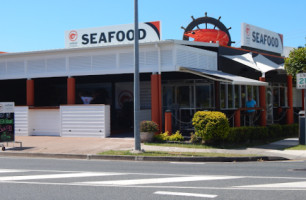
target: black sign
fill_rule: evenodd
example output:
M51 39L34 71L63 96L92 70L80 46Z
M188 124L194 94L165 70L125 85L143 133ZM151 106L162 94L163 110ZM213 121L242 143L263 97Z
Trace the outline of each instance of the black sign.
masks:
M6 112L5 113L5 109L3 109L5 105L1 104L3 105L0 105L2 111L4 111L4 112L0 112L0 142L7 142L14 141L15 137L14 139L15 132L14 127L14 112Z

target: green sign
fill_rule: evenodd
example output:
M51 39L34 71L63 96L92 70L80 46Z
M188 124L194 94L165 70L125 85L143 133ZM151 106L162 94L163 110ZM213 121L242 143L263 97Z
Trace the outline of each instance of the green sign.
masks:
M306 89L306 73L300 73L296 75L296 82L297 80L296 87L298 89Z

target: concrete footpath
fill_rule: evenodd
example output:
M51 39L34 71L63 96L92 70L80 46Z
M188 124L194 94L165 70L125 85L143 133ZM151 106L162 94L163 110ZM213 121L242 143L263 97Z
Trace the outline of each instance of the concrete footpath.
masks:
M206 162L210 161L229 162L236 161L279 160L306 160L306 151L300 150L282 150L286 148L298 145L298 138L290 138L276 142L267 145L250 148L240 149L198 149L188 148L166 147L154 146L141 144L141 148L146 151L186 152L204 152L230 154L242 154L247 156L237 157L227 157L226 155L222 157L156 157L152 158L141 156L99 156L98 153L110 150L134 150L134 138L95 138L73 137L60 137L38 136L17 136L15 141L22 142L22 147L17 143L4 143L6 150L0 152L0 156L16 156L37 157L60 158L89 159L127 160L176 161L193 161L197 162L201 161Z

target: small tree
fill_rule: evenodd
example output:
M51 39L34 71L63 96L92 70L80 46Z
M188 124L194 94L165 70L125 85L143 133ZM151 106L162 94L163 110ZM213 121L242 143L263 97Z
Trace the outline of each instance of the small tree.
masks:
M302 48L294 49L294 50L290 52L289 57L285 59L285 68L288 74L292 75L294 78L297 73L299 73L306 72L306 47Z

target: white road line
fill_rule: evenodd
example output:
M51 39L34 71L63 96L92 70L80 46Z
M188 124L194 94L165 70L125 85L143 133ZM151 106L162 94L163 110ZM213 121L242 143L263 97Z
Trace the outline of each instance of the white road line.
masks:
M0 169L0 173L11 173L22 172L26 172L29 170L21 170L7 169Z
M59 174L55 174L39 175L35 175L17 176L12 176L0 177L0 181L12 181L27 180L43 179L47 179L66 178L72 178L87 177L104 176L123 175L125 174L121 173L100 173L87 172L83 173L77 173Z
M306 181L302 182L293 182L281 183L267 184L251 185L241 186L237 186L240 188L293 188L302 189L306 189Z
M82 182L79 182L79 184L85 184L92 185L90 184L97 185L115 185L119 186L128 185L133 185L150 184L169 183L184 182L199 181L218 180L234 179L243 178L242 176L194 176L191 176L187 177L180 177L160 178L140 179L125 180L105 181Z
M207 194L191 193L187 193L175 192L161 191L157 191L153 194L166 195L181 196L196 197L211 198L215 198L218 196L216 195Z
M195 162L169 162L172 164L180 164L185 165L183 164L197 165L202 165L207 163Z

